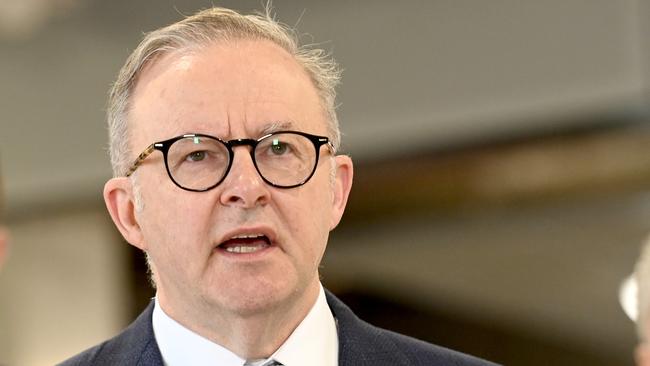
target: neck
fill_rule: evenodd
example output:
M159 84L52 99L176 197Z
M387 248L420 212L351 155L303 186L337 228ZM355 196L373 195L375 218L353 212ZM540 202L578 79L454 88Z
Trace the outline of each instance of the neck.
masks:
M281 303L266 307L258 311L242 313L225 309L216 305L205 304L179 308L169 301L169 297L159 287L157 295L160 306L165 313L176 321L199 335L228 349L243 359L260 359L270 357L286 340L305 317L316 302L320 289L319 281L315 281L305 291L285 300Z

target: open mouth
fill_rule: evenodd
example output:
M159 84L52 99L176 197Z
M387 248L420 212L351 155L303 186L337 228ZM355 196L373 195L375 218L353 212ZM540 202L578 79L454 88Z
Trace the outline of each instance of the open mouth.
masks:
M262 250L271 246L271 241L266 235L260 234L247 234L243 235L237 235L219 244L217 248L230 253L243 254L253 253Z

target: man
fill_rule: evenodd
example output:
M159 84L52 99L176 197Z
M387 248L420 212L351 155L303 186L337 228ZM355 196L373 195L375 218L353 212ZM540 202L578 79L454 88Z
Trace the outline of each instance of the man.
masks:
M648 239L643 247L642 252L635 266L634 279L636 283L637 293L637 308L636 317L637 331L640 341L636 349L636 362L638 366L650 366L650 346L648 338L650 334L650 243L650 239Z
M115 177L105 184L104 197L111 217L126 240L146 253L157 292L155 300L126 331L114 338L67 361L63 365L399 365L484 365L484 361L375 328L355 317L347 307L320 286L318 268L331 230L337 225L343 213L352 183L353 167L350 157L336 154L340 138L335 109L335 87L339 79L338 68L321 51L299 48L291 32L267 15L244 16L228 9L213 8L148 34L123 67L110 95L108 114L112 162Z

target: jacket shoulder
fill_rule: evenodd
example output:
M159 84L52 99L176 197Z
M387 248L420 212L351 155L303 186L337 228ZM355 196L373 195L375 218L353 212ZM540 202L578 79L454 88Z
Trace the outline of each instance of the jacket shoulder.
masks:
M153 332L151 317L153 310L153 301L140 316L120 334L100 344L88 349L73 357L59 364L59 366L87 366L132 365L158 365L163 366L162 357L158 348Z
M326 292L328 303L337 321L339 336L339 366L371 366L399 366L494 366L495 364L472 356L374 326L360 319L343 303L330 293Z
M430 365L495 366L496 364L456 351L397 333L376 327L366 323L368 326L373 328L379 343L391 343L400 354L404 355L404 359L408 360L408 365Z
M84 351L78 354L73 357L62 362L57 366L77 366L94 365L98 364L97 359L101 357L102 351L105 345L111 342L113 340L109 340L102 343Z

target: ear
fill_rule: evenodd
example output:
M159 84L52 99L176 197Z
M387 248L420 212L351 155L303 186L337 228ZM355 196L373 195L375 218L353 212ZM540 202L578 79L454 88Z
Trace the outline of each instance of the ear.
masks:
M121 177L111 179L105 184L103 194L105 203L112 219L115 225L127 242L136 247L144 251L146 248L139 223L135 214L135 200L133 192L133 183L129 178Z
M0 227L0 266L1 268L7 255L8 249L8 234L7 230L3 227Z
M348 156L342 155L338 155L334 157L335 159L335 166L336 172L334 186L333 202L330 223L330 230L333 230L337 226L340 221L345 209L351 188L353 179L353 164L351 158Z

